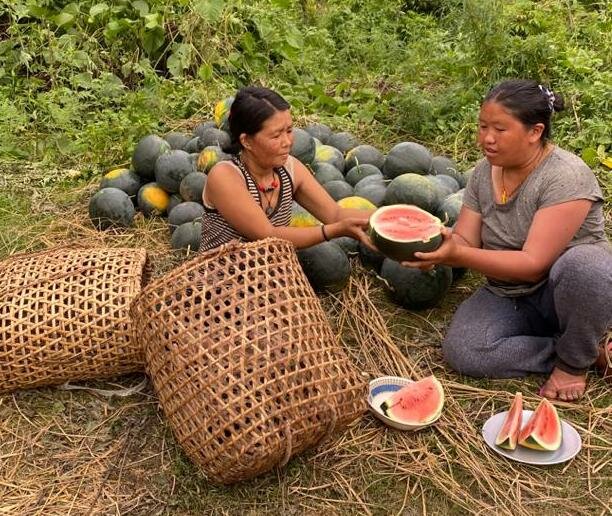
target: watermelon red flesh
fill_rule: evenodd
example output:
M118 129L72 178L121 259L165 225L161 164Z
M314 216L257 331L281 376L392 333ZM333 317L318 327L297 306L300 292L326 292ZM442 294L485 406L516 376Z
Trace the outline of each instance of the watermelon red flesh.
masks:
M393 205L380 208L370 216L370 234L373 242L383 255L397 261L413 260L415 252L429 252L438 248L442 242L441 230L443 225L438 218L423 210L413 205Z
M525 426L521 431L519 437L519 445L536 450L555 451L560 447L562 439L562 434L561 423L555 408L547 399L543 399L538 406Z
M433 220L431 216L423 212L412 210L407 210L402 208L386 209L375 221L376 229L380 235L397 241L410 242L417 240L422 241L428 241L431 237L440 234L440 225Z
M434 420L440 415L444 401L444 393L441 384L434 376L430 376L417 382L411 383L405 386L391 395L390 398L381 404L381 408L384 414L396 421L408 424L426 424Z
M509 410L496 438L496 445L506 449L513 450L516 448L520 432L522 420L522 405L523 407L522 393L517 392Z

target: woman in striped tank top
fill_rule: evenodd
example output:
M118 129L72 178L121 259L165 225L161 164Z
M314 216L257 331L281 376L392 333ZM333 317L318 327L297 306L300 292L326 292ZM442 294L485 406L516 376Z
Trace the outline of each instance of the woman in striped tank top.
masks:
M209 171L203 195L204 213L202 219L202 236L200 251L205 252L232 240L256 240L273 236L291 241L299 248L308 247L335 237L350 236L372 246L366 231L370 211L354 210L340 208L302 163L289 154L293 141L291 116L288 103L278 94L266 88L247 87L238 91L232 104L229 119L230 131L236 147L232 160L218 163ZM300 228L289 227L293 199L324 223L320 226Z

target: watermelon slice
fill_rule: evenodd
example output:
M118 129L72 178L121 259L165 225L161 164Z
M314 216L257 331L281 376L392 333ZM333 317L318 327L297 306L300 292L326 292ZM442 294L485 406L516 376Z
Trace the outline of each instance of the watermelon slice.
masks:
M560 446L562 441L562 434L561 423L554 405L544 398L533 413L525 426L520 432L518 445L536 450L553 451L557 450Z
M436 419L440 414L442 410L444 402L444 391L439 381L433 375L419 381L411 383L403 387L391 395L390 398L381 404L381 410L386 416L395 421L406 424L421 425L429 423Z
M516 448L520 432L522 420L522 411L523 401L521 392L517 392L509 410L496 438L495 444L500 447L510 450L514 450Z
M383 255L397 261L413 260L415 252L428 252L436 249L442 244L442 237L441 232L443 225L440 219L413 205L397 204L379 208L369 218L370 234L373 242Z

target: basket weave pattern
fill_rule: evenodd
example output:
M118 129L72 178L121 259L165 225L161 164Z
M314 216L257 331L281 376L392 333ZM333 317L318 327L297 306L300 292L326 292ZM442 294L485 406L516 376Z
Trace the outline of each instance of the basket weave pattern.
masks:
M201 255L147 286L131 308L139 337L143 339L148 371L165 413L179 442L189 457L200 466L211 480L225 484L247 479L288 461L290 457L316 445L332 431L342 428L364 412L366 387L335 338L319 302L302 272L292 245L278 238L249 243L231 243Z
M0 393L22 388L56 384L71 380L103 378L144 369L144 355L134 336L129 311L130 304L140 292L147 252L143 249L99 249L55 248L33 254L14 255L0 263Z

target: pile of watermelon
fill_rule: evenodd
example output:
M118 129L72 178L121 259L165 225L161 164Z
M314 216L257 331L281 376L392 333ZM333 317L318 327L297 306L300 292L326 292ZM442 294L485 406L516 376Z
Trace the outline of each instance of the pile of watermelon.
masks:
M150 134L139 141L132 155L131 167L112 170L103 177L99 189L90 199L89 212L93 224L101 230L116 226L130 227L138 210L144 217L166 217L171 235L171 246L176 249L196 251L199 247L201 235L202 195L208 171L219 161L230 158L227 152L231 144L227 120L233 97L217 102L214 111L214 119L197 125L192 133L172 132L162 136ZM449 226L454 224L461 206L463 193L469 172L461 172L450 158L434 155L423 145L413 142L401 142L391 148L387 154L371 145L363 144L349 132L335 132L329 127L320 123L294 129L294 143L290 152L311 170L315 178L341 206L353 208L370 208L399 204L413 205L439 218ZM433 306L444 296L452 280L452 270L447 267L438 267L429 274L402 267L398 262L372 251L351 238L337 238L298 252L300 262L315 291L337 291L345 286L351 271L350 256L358 256L366 267L375 269L386 281L396 301L408 308L417 309ZM298 204L294 202L291 226L316 226L320 222Z

